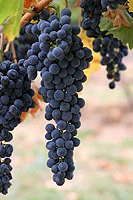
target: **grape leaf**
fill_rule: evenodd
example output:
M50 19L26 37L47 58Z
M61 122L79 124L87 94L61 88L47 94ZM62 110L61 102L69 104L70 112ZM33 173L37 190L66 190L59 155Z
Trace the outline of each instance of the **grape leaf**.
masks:
M128 44L130 49L133 49L133 36L132 38L133 34L133 19L125 9L123 9L124 15L125 13L126 18L130 24L130 27L127 27L123 25L120 27L114 27L113 24L113 20L107 19L104 14L103 17L101 19L100 25L99 25L101 30L104 31L108 31L107 35L108 34L113 34L114 37L120 40L125 44Z
M123 42L124 44L128 44L130 49L133 49L133 36L132 38L133 34L133 22L131 28L130 26L130 31L129 29L129 28L128 28L124 26L122 26L122 27L118 29L119 28L113 28L108 31L110 32L108 33L113 34L113 36L117 38Z
M24 1L25 0L4 0L0 0L0 25L4 26L3 27L3 31L5 35L9 41L10 42L14 40L14 38L18 36L19 34L21 18L22 12Z
M107 13L103 13L103 17L101 19L99 26L102 31L108 30L107 31L111 29L112 27L113 29L113 21L112 20L105 17L105 14Z

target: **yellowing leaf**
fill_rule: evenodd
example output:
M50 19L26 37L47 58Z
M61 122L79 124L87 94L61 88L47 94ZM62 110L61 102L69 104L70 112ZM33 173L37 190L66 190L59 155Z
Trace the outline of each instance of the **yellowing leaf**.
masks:
M129 11L132 12L133 12L133 0L128 0Z
M84 45L86 47L90 48L92 51L93 56L93 60L90 64L88 69L85 70L85 73L88 79L91 77L92 73L93 73L100 69L100 54L93 51L93 45L92 47L93 38L88 38L86 35L85 31L82 30L79 36L81 38Z
M22 12L24 1L25 0L0 0L0 25L3 25L4 30L3 31L6 37L8 38L9 42L13 41L15 37L17 37L19 34L21 18Z

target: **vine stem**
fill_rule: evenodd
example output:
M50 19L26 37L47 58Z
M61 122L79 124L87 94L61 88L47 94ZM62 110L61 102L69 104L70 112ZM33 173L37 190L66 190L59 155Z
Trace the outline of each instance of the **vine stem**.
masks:
M30 9L24 8L23 7L23 12L29 13L33 13L35 12Z
M34 17L37 11L38 14L42 9L43 11L43 8L49 4L52 0L43 0L39 2L32 7L32 9L35 13L28 13L24 14L24 16L22 17L21 24L21 28L23 26Z

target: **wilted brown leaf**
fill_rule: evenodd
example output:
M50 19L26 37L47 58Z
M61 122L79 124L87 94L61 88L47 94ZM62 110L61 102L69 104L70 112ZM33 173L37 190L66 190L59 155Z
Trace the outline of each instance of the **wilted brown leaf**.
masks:
M119 27L119 29L122 25L127 27L131 27L131 25L129 21L127 19L123 10L118 10L120 9L114 10L112 10L108 8L107 12L105 16L105 17L109 19L113 19L114 21L113 20L113 24L115 27Z

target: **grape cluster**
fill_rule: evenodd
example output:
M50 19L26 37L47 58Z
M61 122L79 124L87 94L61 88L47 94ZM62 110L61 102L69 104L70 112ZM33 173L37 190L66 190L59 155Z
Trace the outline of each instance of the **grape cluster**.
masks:
M101 38L96 38L93 42L93 48L95 52L100 52L101 56L102 56L101 63L102 65L106 65L107 66L106 71L107 69L107 78L112 80L109 85L110 89L114 89L115 87L115 82L121 81L120 80L121 76L120 75L120 71L126 70L126 67L122 62L123 57L128 55L128 47L124 45L123 45L121 41L115 38L114 39L112 35L108 35L100 39Z
M36 42L37 40L37 39L36 35L31 34L27 34L25 31L25 29L29 23L28 23L20 29L20 36L13 41L16 54L16 58L18 61L23 58L23 59L27 59L27 52L31 47L32 43ZM4 61L8 60L12 61L14 60L11 47L10 47L8 51L4 53L3 60ZM7 44L8 43L5 43L4 48L5 49Z
M10 158L6 158L1 162L0 163L0 193L4 194L5 196L7 193L8 189L11 185L10 181L12 178L11 172L12 168L10 164L11 163L11 159Z
M107 32L105 31L101 31L99 26L100 20L102 16L102 13L106 11L108 7L113 10L117 9L118 5L126 5L127 3L127 1L123 0L81 0L80 6L82 10L82 14L83 20L82 19L81 25L84 30L86 30L86 35L89 37L93 37L95 38L101 36L105 36Z
M92 59L92 55L91 50L83 46L81 39L77 36L80 32L80 28L76 25L71 25L71 11L66 8L61 11L61 20L58 19L57 15L53 14L45 16L45 19L41 20L36 24L28 26L26 29L27 32L35 34L38 36L38 42L33 43L31 49L27 52L28 58L24 63L28 73L29 78L33 80L37 77L37 71L41 71L41 86L39 89L39 94L43 96L43 101L48 103L45 110L45 118L48 120L54 120L57 125L50 124L46 125L46 133L45 137L48 141L46 147L49 151L47 165L53 173L53 179L57 185L63 185L66 177L70 181L73 177L73 172L75 168L73 160L73 155L74 147L79 146L80 142L78 138L74 137L77 135L77 130L81 125L80 119L81 115L80 109L84 107L85 103L83 99L78 96L77 92L83 91L83 84L87 78L83 71L84 69L88 68L89 63Z
M28 77L25 69L23 65L24 60L20 60L18 64L13 63L10 61L3 61L1 65L0 66L0 159L0 192L3 194L7 194L8 190L8 189L11 185L10 181L12 178L10 171L11 172L12 168L10 165L11 161L9 157L12 155L13 149L12 145L11 145L5 142L9 142L12 140L13 136L11 132L21 121L21 113L28 111L30 107L31 108L35 106L32 97L34 95L34 91L31 88L31 82Z
M89 37L93 37L95 38L100 36L103 37L106 35L107 31L101 31L99 25L101 17L103 12L107 11L107 8L110 7L110 9L114 10L117 9L118 5L118 4L123 5L125 5L126 1L124 0L81 0L80 6L82 10L82 15L83 19L81 23L82 28L85 30L86 30L86 35Z
M126 0L101 0L101 4L104 9L106 9L108 7L112 10L113 10L117 9L119 4L122 5L124 5L126 2Z
M102 13L104 10L101 4L101 0L81 0L80 6L82 10L82 15L83 19L81 23L82 28L85 30L86 30L86 35L89 37L94 37L94 38L99 36L100 35L104 35L105 33L100 30L99 25L102 14Z
M86 35L89 37L93 37L95 38L93 42L93 50L96 52L100 52L101 56L101 64L107 66L107 78L112 80L109 85L110 89L114 89L115 87L115 82L120 81L120 71L126 69L126 67L122 62L123 57L128 55L128 50L127 46L123 45L121 41L115 38L111 35L106 35L108 31L101 31L99 27L99 25L103 10L104 11L106 11L108 6L112 9L116 9L118 5L119 4L120 4L124 5L125 1L123 0L115 1L117 0L89 0L91 1L86 0L82 0L80 6L82 8L83 12L83 20L81 24L84 30L86 30Z

